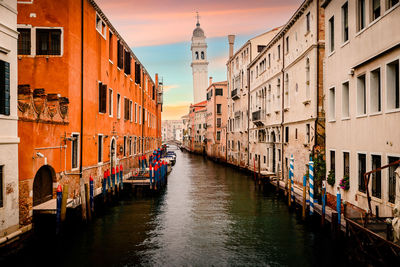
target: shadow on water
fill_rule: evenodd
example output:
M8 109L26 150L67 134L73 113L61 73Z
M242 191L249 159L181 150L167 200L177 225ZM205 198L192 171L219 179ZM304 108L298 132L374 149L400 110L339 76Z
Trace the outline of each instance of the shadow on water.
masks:
M238 170L204 159L203 157L177 151L177 162L170 175L166 189L161 195L153 196L145 193L134 196L127 196L120 202L99 212L94 220L87 227L77 223L71 223L63 231L62 235L56 238L52 235L37 234L25 241L23 248L16 253L0 260L0 266L40 266L52 264L60 266L130 266L134 265L151 266L180 266L184 265L203 266L224 266L228 265L241 266L346 266L345 252L342 245L331 239L329 234L312 223L303 223L296 213L290 213L286 205L273 190L259 190L254 184L252 177Z

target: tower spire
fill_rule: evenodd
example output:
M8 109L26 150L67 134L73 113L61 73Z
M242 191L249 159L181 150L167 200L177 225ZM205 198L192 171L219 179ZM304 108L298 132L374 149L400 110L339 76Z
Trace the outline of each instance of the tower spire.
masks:
M200 17L198 11L196 11L196 15L197 21L196 26L199 27L200 25L199 21Z

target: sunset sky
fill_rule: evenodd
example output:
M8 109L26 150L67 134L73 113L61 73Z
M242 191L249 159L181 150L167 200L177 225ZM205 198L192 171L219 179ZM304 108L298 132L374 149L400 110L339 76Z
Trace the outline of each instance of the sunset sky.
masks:
M162 119L178 119L183 115L187 113L189 104L193 102L190 42L193 30L196 23L196 10L200 15L200 24L206 35L208 46L209 76L212 76L214 81L221 81L226 80L226 62L228 58L228 49L227 34L236 34L235 50L244 44L248 39L285 23L302 2L301 0L250 0L246 1L230 0L166 0L162 1L150 0L141 1L133 0L96 0L100 7L130 46L152 76L157 72L164 80L164 102Z

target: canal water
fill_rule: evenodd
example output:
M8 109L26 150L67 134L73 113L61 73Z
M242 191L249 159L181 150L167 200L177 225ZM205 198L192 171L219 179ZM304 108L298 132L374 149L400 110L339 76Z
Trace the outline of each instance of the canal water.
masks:
M114 206L108 208L87 226L70 229L59 238L44 238L36 236L25 242L25 246L18 253L7 258L4 266L42 266L51 264L57 266L217 266L336 266L345 264L345 255L327 233L310 224L304 224L296 213L289 212L288 208L282 199L277 198L276 192L256 188L252 177L238 170L208 160L203 157L177 151L177 162L169 176L168 186L161 195L153 196L146 194L128 197Z

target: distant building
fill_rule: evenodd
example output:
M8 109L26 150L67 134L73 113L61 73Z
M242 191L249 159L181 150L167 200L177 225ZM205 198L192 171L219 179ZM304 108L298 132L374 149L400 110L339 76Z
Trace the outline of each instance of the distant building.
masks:
M227 111L227 81L212 83L212 78L210 78L210 85L207 90L206 123L206 152L209 157L219 160L224 161L226 160L226 133Z
M206 133L207 125L206 121L207 101L203 101L196 104L191 104L189 108L189 114L183 118L184 125L187 125L187 129L184 130L188 132L185 135L183 144L186 149L192 152L204 154L206 153Z
M163 120L162 123L162 138L163 142L174 141L182 142L183 134L183 121L181 120Z
M265 46L275 35L279 29L274 29L249 40L240 48L234 53L234 35L228 36L229 44L229 59L227 63L227 69L228 89L227 96L228 100L227 107L228 110L227 115L228 122L227 123L227 162L236 165L243 167L248 166L249 162L248 156L249 152L248 117L249 112L248 108L249 82L247 67Z
M192 63L191 63L193 78L193 89L194 103L198 103L202 101L206 100L206 90L208 86L208 69L207 52L207 48L206 37L203 30L200 26L199 19L197 21L196 27L193 32L192 39L191 47L192 57Z
M340 189L343 199L351 206L356 206L368 211L367 189L363 179L363 174L400 159L400 88L399 84L400 76L400 5L399 1L324 1L325 13L326 51L325 64L324 91L327 116L326 128L327 174L334 178L334 185L326 187L329 193L328 198L335 202L335 197L341 180L345 177L349 177L350 185L348 190ZM368 187L371 198L371 212L375 214L378 207L380 217L392 216L392 209L395 203L397 182L395 175L396 166L392 166L372 175Z
M18 37L17 26L17 0L5 0L0 2L0 99L0 238L14 232L19 229L18 182L18 146L19 140L17 132L18 127L17 100L17 52L18 48L17 41Z

